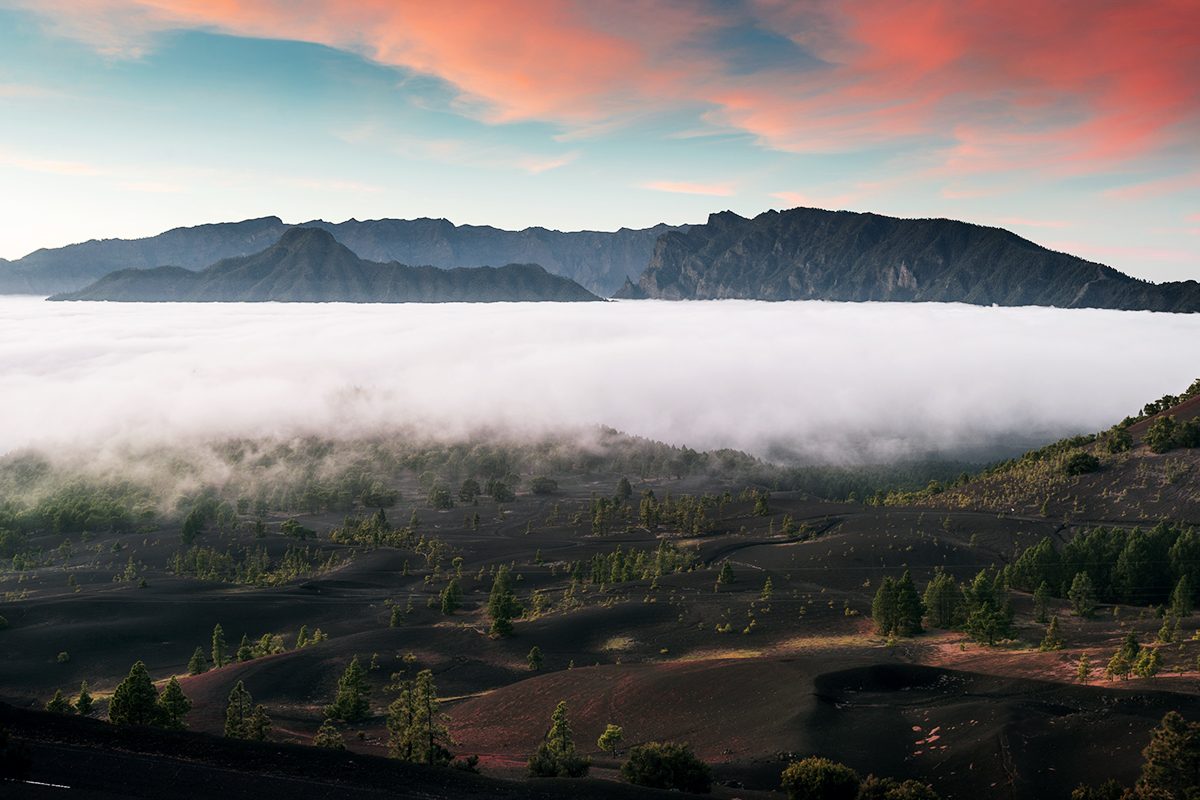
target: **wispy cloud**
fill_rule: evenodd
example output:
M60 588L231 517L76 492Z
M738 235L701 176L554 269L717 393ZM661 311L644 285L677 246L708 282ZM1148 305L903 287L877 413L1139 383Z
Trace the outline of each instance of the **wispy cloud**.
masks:
M285 185L300 188L325 192L374 193L382 191L382 187L376 185L358 181L341 179L315 178L287 178L282 181Z
M708 183L681 181L661 181L652 181L641 184L641 188L662 192L697 195L720 196L732 196L737 191L733 183Z
M791 206L803 206L837 210L846 208L860 199L861 195L853 193L842 193L830 195L815 195L792 191L773 192L772 197L783 201Z
M1179 248L1167 248L1148 246L1103 245L1073 240L1046 242L1047 247L1059 251L1096 259L1104 263L1110 263L1116 261L1148 261L1174 263L1197 263L1200 259L1200 254Z
M1001 227L1022 227L1037 228L1060 229L1070 227L1073 223L1064 220L1042 219L1014 216L1003 216L991 219L991 224Z
M38 156L4 150L0 150L0 166L7 166L27 171L65 176L84 177L94 177L109 174L108 170L99 166L83 162L46 158Z
M1102 193L1107 198L1126 200L1141 199L1165 196L1194 189L1200 188L1200 171L1182 174L1131 184L1106 190Z

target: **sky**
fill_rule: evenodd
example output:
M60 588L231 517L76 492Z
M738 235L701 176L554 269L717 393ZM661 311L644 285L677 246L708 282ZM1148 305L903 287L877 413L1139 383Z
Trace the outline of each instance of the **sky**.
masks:
M0 257L14 259L35 249L94 238L147 236L175 226L276 215L287 221L439 217L461 223L599 230L701 221L726 208L746 216L801 205L918 217L946 217L1009 228L1032 240L1153 280L1200 279L1200 4L1194 0L940 0L607 2L339 0L0 0Z

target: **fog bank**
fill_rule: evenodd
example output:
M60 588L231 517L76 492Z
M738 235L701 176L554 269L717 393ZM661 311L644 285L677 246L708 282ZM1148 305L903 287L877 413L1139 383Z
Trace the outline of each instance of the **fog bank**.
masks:
M130 438L154 440L197 435L365 434L379 427L414 425L451 436L486 426L541 433L600 425L695 448L733 447L766 456L838 463L876 461L931 452L968 457L995 447L1019 448L1061 435L1104 428L1164 393L1178 393L1200 374L1200 315L1034 308L983 308L953 304L760 303L750 301L447 305L50 303L30 298L0 297L0 454L28 445L97 444Z

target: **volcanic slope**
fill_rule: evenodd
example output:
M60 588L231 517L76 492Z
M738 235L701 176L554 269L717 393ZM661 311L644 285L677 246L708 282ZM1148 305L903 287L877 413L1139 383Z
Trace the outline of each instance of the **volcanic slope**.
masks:
M431 267L412 267L396 263L384 264L362 260L325 230L314 228L291 228L272 246L254 255L224 260L198 272L175 267L117 271L78 291L54 296L51 300L100 300L138 302L198 301L203 302L448 302L595 301L600 299L571 280L551 274L534 264L512 264L498 268L489 267L442 269Z
M1010 633L991 647L954 628L892 639L879 635L869 615L879 586L907 571L920 589L941 569L963 584L1046 538L1060 544L1099 520L977 510L830 502L757 484L750 488L719 472L687 471L693 460L555 451L541 461L478 445L390 452L382 441L340 453L336 443L310 441L270 447L242 441L163 460L181 467L218 460L226 481L172 499L170 514L132 513L119 524L79 523L86 499L67 493L69 514L55 512L56 487L78 483L25 454L2 463L4 485L41 487L23 547L1 571L0 698L23 707L41 706L59 689L71 694L86 679L104 708L113 688L139 658L160 683L175 674L195 705L186 722L197 732L220 733L229 691L241 680L274 720L273 741L311 743L344 668L356 655L367 669L371 708L365 719L341 727L352 759L387 753L386 711L394 681L432 670L459 756L477 755L486 776L520 778L557 702L565 699L580 751L594 758L596 778L615 778L618 760L599 750L595 739L609 722L626 729L625 748L650 739L686 740L715 767L718 797L771 791L789 759L817 753L874 773L930 781L947 797L1024 798L1062 796L1079 781L1134 780L1148 733L1169 708L1197 719L1196 667L1200 641L1183 635L1168 645L1155 643L1162 621L1149 607L1103 605L1094 617L1073 616L1067 600L1050 598L1048 612L1060 617L1063 648L1038 651L1046 630L1026 593L1005 591L1015 617ZM1129 633L1163 658L1158 676L1109 682L1098 671ZM488 596L500 566L508 567L523 613L510 637L489 636ZM267 634L273 651L187 676L192 651L209 652L215 624L225 628L226 656ZM187 509L209 509L201 530L182 531ZM333 464L352 464L345 483L322 483ZM453 579L462 593L460 605L444 613L443 596ZM289 457L302 483L282 486ZM328 637L298 647L300 628ZM1077 663L1086 654L1095 668L1078 682ZM1180 620L1185 631L1200 627L1193 613Z
M941 490L897 494L882 502L909 503L931 507L999 512L1059 519L1090 519L1099 521L1150 524L1165 518L1200 526L1200 445L1151 446L1147 439L1152 427L1169 418L1171 427L1200 424L1200 379L1180 396L1167 396L1107 431L1060 441L992 468L966 482ZM1096 460L1084 469L1070 465L1084 453Z

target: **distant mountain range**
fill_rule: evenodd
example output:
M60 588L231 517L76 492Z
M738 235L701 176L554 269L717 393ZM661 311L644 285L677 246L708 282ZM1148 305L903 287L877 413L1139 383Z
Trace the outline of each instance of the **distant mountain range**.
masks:
M269 301L292 302L420 302L597 301L601 299L570 279L551 274L536 264L512 264L498 268L488 267L443 269L427 266L413 267L393 262L382 263L361 259L324 229L297 227L286 230L276 242L254 255L224 259L203 270L195 271L172 266L114 271L80 291L54 295L50 300L97 300L143 302L248 302Z
M863 301L949 301L983 305L1085 307L1187 312L1200 311L1200 284L1194 281L1154 284L1136 279L1105 266L1044 248L1005 230L943 219L901 219L874 214L801 208L781 212L769 211L748 220L729 211L710 215L708 223L662 234L657 240L651 260L636 285L628 281L616 295L625 298L806 300Z
M658 235L677 228L663 224L644 230L621 229L614 232L560 232L537 227L513 232L487 226L456 225L444 219L386 220L331 222L316 220L298 227L325 229L362 259L449 268L524 263L539 264L551 272L573 279L594 293L610 296L628 275L638 275L646 266ZM54 249L41 249L13 262L0 262L0 293L49 294L74 291L111 272L122 269L171 266L194 270L204 268L221 259L251 255L274 243L291 227L276 216L266 218L174 229L150 238L96 240Z
M499 270L510 288L526 281L537 296L575 293L535 277L532 264L576 282L593 294L623 298L962 302L982 305L1084 307L1185 312L1200 312L1200 285L1195 280L1156 284L1132 278L1109 267L1042 247L1006 230L943 219L901 219L874 214L799 208L766 212L749 220L731 212L712 214L704 225L566 233L539 228L511 232L485 226L457 226L443 219L312 222L298 227L325 231L341 245L340 259L321 273L324 284L314 283L315 255L302 264L309 277L272 274L272 297L264 297L262 283L219 285L235 279L228 265L216 264L195 281L187 274L219 261L259 254L296 228L275 217L176 229L141 240L102 240L35 252L14 262L0 262L0 293L65 293L74 298L136 294L163 299L178 291L200 300L253 294L253 299L420 297L427 290L431 298L458 291L491 297L501 276L485 282L482 271L446 278L429 269L517 263ZM428 265L404 268L408 277L378 262ZM357 257L358 266L348 267L342 249ZM127 272L131 269L157 268L152 275ZM343 267L358 277L341 283Z

